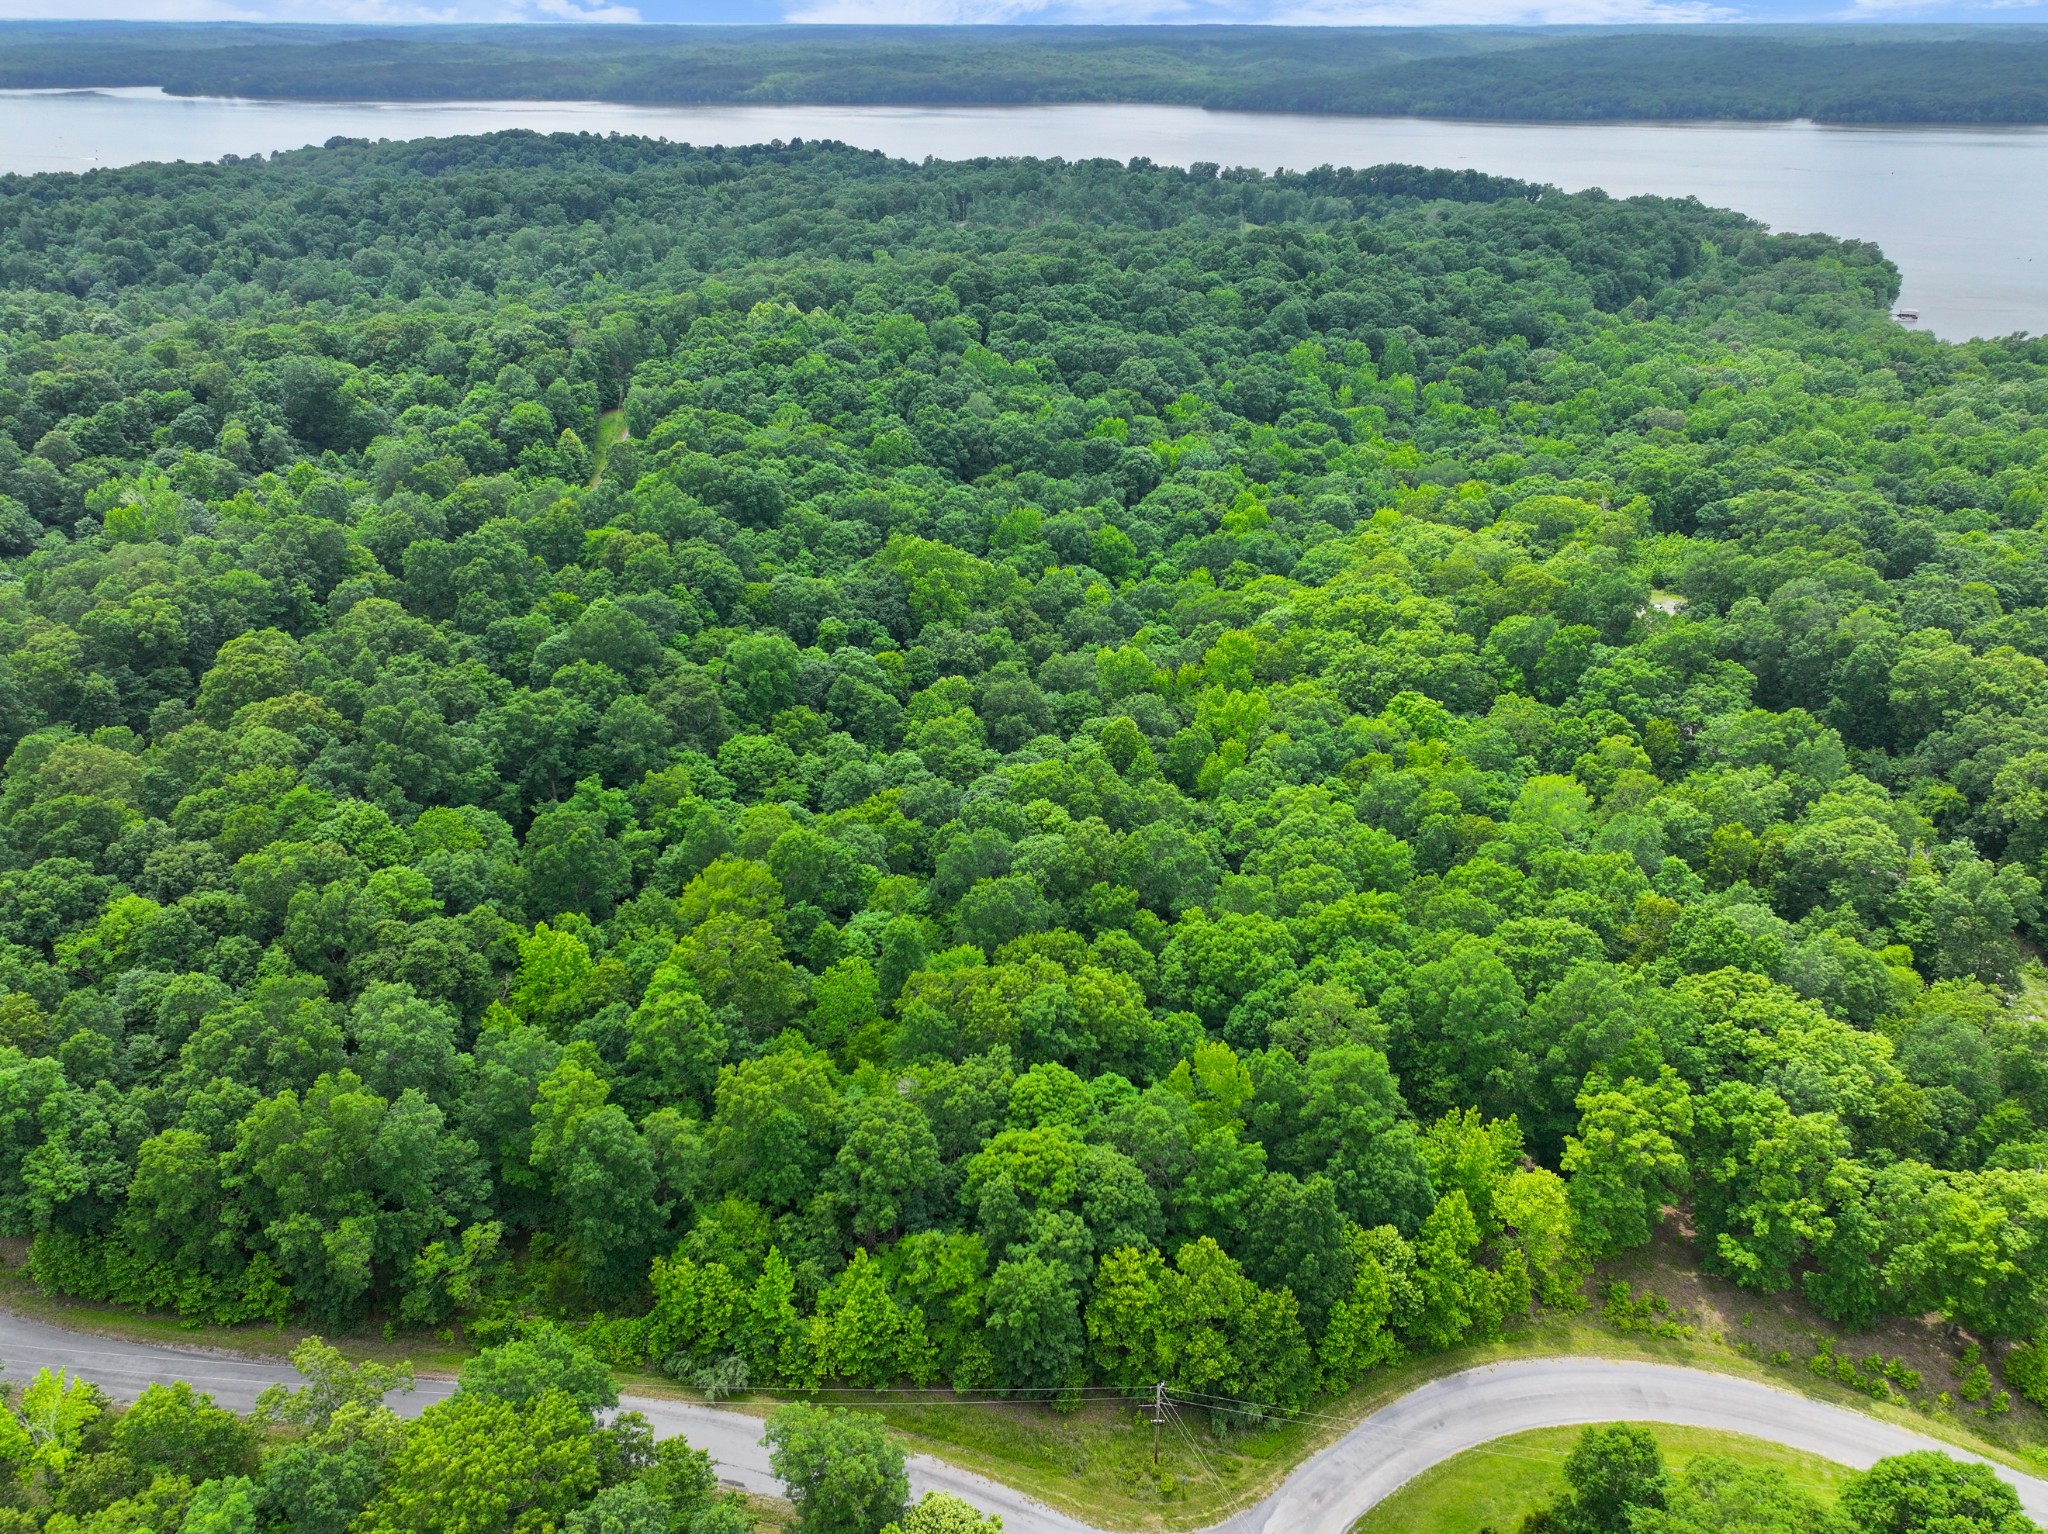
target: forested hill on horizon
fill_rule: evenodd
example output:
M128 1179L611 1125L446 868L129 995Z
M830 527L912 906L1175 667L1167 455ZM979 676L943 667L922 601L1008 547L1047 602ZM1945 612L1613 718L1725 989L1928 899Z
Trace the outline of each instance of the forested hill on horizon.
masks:
M1048 27L332 27L32 22L0 24L0 88L159 86L174 94L311 99L586 99L654 103L960 104L1153 103L1222 109L1515 120L1802 119L1838 123L2048 123L2048 26L1811 26L1626 29L1524 28Z

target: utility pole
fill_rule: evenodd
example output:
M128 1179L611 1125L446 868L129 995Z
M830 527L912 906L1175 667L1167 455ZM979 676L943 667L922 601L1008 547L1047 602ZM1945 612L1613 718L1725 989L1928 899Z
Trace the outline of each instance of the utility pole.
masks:
M1164 1421L1165 1399L1165 1386L1163 1381L1155 1384L1151 1422L1154 1430L1152 1458L1155 1468L1159 1462L1160 1448L1160 1430Z

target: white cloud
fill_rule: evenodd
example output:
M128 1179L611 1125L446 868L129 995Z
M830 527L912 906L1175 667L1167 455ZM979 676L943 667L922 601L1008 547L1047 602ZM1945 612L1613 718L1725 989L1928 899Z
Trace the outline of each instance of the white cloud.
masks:
M1742 11L1707 0L1306 0L1279 8L1261 20L1286 25L1382 25L1386 26L1695 24L1740 19Z
M1066 20L1073 7L1051 0L811 0L787 11L784 20L796 24L892 24L937 25L994 24L1046 18L1051 11L1059 13L1052 19ZM1124 21L1157 20L1163 8L1145 5L1145 0L1130 0L1126 3L1102 7L1099 19ZM1177 13L1185 7L1173 3L1167 7Z
M639 24L642 19L639 12L631 6L603 3L587 6L575 0L528 0L532 9L560 20L625 24Z
M1743 12L1714 0L797 0L784 16L789 22L856 24L972 24L1034 20L1069 23L1224 22L1289 25L1562 25L1720 22L1739 18ZM1877 4L1920 4L1923 0L1871 0Z
M0 19L111 20L174 22L222 21L385 24L573 21L587 23L638 23L642 18L635 7L605 0L431 0L0 0Z
M222 0L106 0L102 3L83 3L59 7L50 0L0 0L0 19L179 21L258 21L269 19L263 10Z
M1838 19L1866 19L1872 17L1889 17L1907 13L1940 10L1953 13L1959 9L1973 13L1983 11L1995 12L2038 9L2045 0L1967 0L1966 4L1958 6L1951 0L1852 0L1850 7L1839 13Z

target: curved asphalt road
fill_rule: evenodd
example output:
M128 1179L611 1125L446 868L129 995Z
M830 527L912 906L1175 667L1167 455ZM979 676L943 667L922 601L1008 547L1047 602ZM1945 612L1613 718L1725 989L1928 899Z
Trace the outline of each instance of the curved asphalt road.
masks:
M122 1340L65 1329L0 1310L0 1362L10 1383L21 1384L41 1368L63 1369L96 1382L117 1400L133 1400L148 1384L186 1381L226 1407L246 1413L262 1390L275 1383L300 1384L301 1376L284 1360ZM781 1496L785 1490L770 1470L759 1417L682 1401L628 1396L620 1406L645 1414L659 1438L682 1434L692 1446L709 1452L722 1482L752 1492ZM1088 1534L1089 1526L1043 1505L1013 1489L926 1455L911 1455L908 1468L913 1497L932 1489L948 1491L985 1510L1003 1515L1006 1534ZM420 1378L413 1392L389 1396L388 1404L402 1416L412 1417L454 1392L453 1380Z
M1745 1433L1860 1469L1888 1456L1930 1447L1970 1461L1980 1457L1874 1417L1737 1377L1672 1366L1581 1358L1523 1360L1481 1367L1430 1382L1369 1416L1306 1462L1265 1500L1218 1525L1210 1534L1343 1534L1367 1510L1421 1472L1467 1449L1528 1429L1624 1420L1651 1421ZM0 1311L0 1359L17 1382L40 1367L64 1368L95 1381L118 1399L132 1399L148 1383L185 1380L231 1408L246 1411L266 1385L298 1378L284 1362L125 1341L70 1331ZM628 1396L621 1405L645 1413L660 1437L680 1433L713 1456L722 1480L750 1491L779 1494L754 1416L689 1403ZM913 1494L941 1488L1003 1518L1006 1534L1085 1534L1090 1526L1002 1485L920 1454L908 1465ZM2048 1482L1995 1464L2034 1521L2048 1525ZM394 1409L411 1416L453 1391L449 1380L423 1380L411 1395L392 1398Z

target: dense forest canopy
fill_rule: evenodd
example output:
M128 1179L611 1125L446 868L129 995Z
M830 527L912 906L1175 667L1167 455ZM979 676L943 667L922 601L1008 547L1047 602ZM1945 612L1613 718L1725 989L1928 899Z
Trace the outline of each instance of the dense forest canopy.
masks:
M1144 102L1228 109L1522 120L1681 119L1817 120L1822 122L2048 122L2048 27L1814 26L1620 29L1199 26L573 27L417 28L198 26L0 22L0 87L160 86L175 94L325 99L591 99L654 103L1009 104L1075 102Z
M1253 1414L1575 1298L1588 1262L1647 1241L1665 1204L1686 1204L1703 1264L1762 1293L1797 1287L1844 1323L1937 1311L1984 1338L2030 1338L2048 1313L2048 1018L2014 1003L2048 852L2048 342L1942 344L1889 322L1898 274L1871 246L1770 234L1734 213L1399 167L1293 175L1028 160L912 165L830 144L701 151L634 139L512 135L0 181L0 1041L0 1219L45 1287L204 1317L506 1329L552 1316L604 1355L713 1385L926 1382L1051 1392L1168 1381Z

